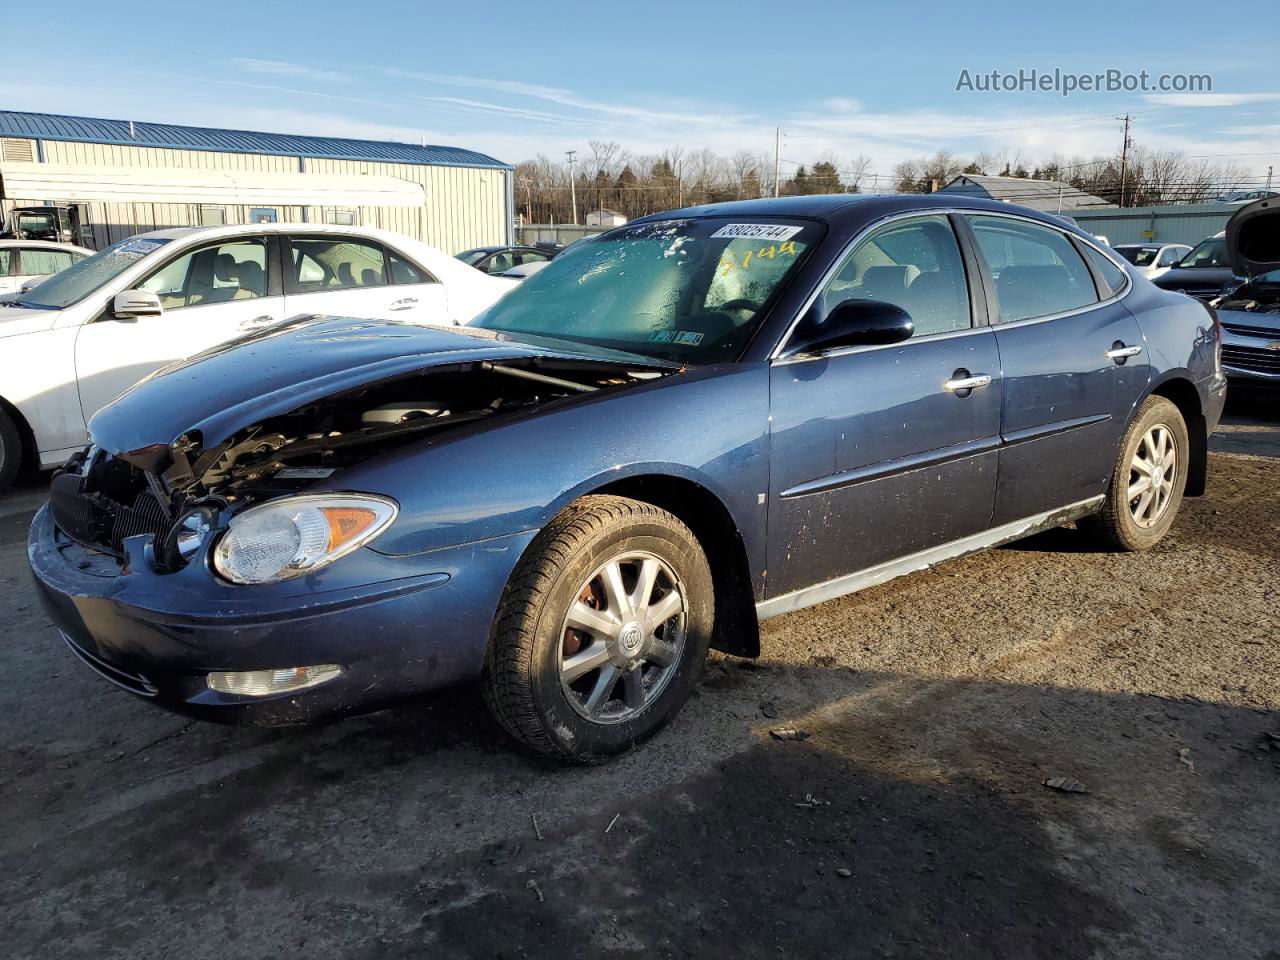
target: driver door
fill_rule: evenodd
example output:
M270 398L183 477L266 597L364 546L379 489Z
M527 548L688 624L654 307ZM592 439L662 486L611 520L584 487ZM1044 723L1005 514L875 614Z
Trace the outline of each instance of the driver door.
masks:
M161 367L284 319L284 302L277 277L269 280L272 237L242 237L229 239L184 252L162 266L136 286L159 296L164 313L157 316L116 319L108 302L99 318L81 327L76 338L75 355L81 405L86 420L130 386Z
M768 560L770 600L987 530L992 518L998 462L1002 382L995 336L973 304L982 302L975 277L971 278L949 217L923 214L890 221L857 243L792 336L803 340L805 328L816 330L834 306L847 299L879 300L904 308L916 327L910 340L888 345L849 347L776 359L771 368L771 477Z

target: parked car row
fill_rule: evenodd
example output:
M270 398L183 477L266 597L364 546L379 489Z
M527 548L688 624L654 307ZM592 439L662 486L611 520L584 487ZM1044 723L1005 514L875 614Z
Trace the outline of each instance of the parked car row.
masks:
M274 326L297 314L332 314L432 324L463 324L514 286L511 281L488 277L431 247L404 236L367 228L293 224L263 224L154 231L121 241L93 255L62 245L47 255L63 255L74 262L42 283L0 302L0 490L9 485L23 460L53 468L85 444L86 424L101 407L142 378L165 365ZM42 264L39 244L22 240L16 262Z
M646 217L575 246L501 296L498 282L449 257L447 264L394 238L298 228L139 237L46 281L6 324L34 324L28 337L63 367L42 459L90 434L59 471L29 534L28 553L43 604L71 650L91 668L153 704L221 722L293 723L366 710L474 680L503 728L534 751L577 762L621 752L657 732L695 688L708 647L757 656L759 621L1074 520L1112 549L1149 550L1169 531L1183 498L1204 492L1208 437L1223 410L1222 328L1207 305L1160 288L1090 236L1050 215L981 199L940 195L796 197L705 206ZM101 407L95 382L132 362L113 337L160 314L217 309L244 335L166 368ZM1274 217L1260 215L1227 234L1252 269L1270 265ZM386 310L438 296L459 326L404 325ZM356 287L378 291L379 302L322 300ZM129 349L145 352L165 327L157 323ZM310 314L358 311L379 321Z

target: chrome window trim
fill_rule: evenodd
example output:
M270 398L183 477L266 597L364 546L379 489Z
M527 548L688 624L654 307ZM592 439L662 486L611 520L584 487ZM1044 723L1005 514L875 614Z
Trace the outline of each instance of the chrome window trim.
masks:
M946 207L904 211L888 215L868 224L845 244L836 258L804 302L769 356L769 361L777 365L844 355L848 353L867 351L967 333L1035 324L1071 316L1120 301L1132 292L1135 285L1126 263L1089 237L1056 227L1037 218L1014 212L992 211L970 208ZM988 216L1023 221L1053 230L1090 246L1120 269L1126 279L1125 286L1116 294L1072 310L1005 323L998 320L989 324L973 324L970 328L910 338L898 344L848 348L813 354L798 354L793 357L780 358L780 354L787 348L797 326L858 244L874 230L893 221L920 216L949 216ZM960 237L956 236L957 244L961 243Z
M770 365L778 367L799 363L804 363L862 353L893 349L906 348L918 343L923 343L993 332L992 327L984 325L912 337L897 343L868 345L837 348L817 353L799 353L773 360Z

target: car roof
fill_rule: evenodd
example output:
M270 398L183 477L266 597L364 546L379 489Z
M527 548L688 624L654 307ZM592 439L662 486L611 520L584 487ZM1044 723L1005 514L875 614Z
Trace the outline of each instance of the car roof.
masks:
M175 227L136 234L135 237L174 240L200 235L212 238L235 235L246 232L265 233L294 233L356 235L373 238L386 235L387 231L365 226L286 222L268 223L229 224L212 226Z
M633 224L675 219L717 216L753 216L792 217L823 222L838 230L855 229L878 218L908 211L958 210L1018 216L1039 221L1055 228L1069 230L1082 237L1089 236L1074 222L1065 217L1002 201L945 192L936 192L931 194L838 194L767 198L702 205L651 215L633 220Z
M0 241L0 247L7 248L19 247L58 250L66 250L89 254L94 252L80 246L52 241L34 240L5 239Z
M538 250L539 248L529 244L506 244L502 245L494 245L469 248L460 253L494 253L509 250Z

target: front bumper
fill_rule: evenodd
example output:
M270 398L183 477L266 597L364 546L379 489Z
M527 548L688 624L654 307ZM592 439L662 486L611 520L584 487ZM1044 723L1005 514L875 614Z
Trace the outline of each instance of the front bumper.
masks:
M114 558L85 549L58 532L46 505L35 516L28 538L28 557L45 611L79 659L112 682L159 705L200 718L232 723L291 724L371 710L478 676L494 613L510 573L534 531L410 556L389 556L364 548L317 573L276 584L243 587L224 583L209 572L207 546L179 573L155 574L147 560L146 536L125 540L127 559L123 572ZM257 698L209 690L206 679L210 672L262 670L329 663L344 667L339 678L300 691Z

